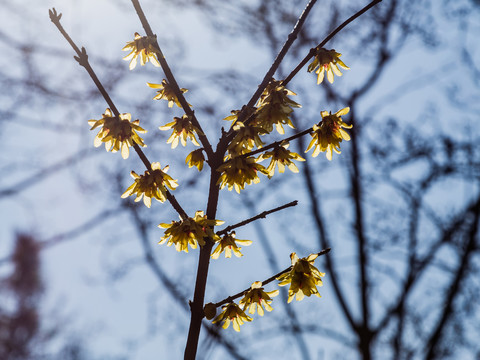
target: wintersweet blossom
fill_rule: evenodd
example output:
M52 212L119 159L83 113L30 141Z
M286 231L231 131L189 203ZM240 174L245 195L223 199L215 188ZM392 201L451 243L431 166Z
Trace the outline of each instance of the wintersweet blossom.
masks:
M295 296L297 301L303 300L304 296L310 297L312 294L318 297L321 297L316 286L322 286L323 284L321 277L325 277L325 273L319 272L317 268L313 265L314 261L318 256L318 254L312 254L305 258L299 259L295 252L290 255L292 265L291 270L277 277L277 280L280 281L279 286L284 286L290 284L288 302L289 304Z
M175 245L177 251L184 251L188 253L188 244L192 249L196 249L198 244L201 246L205 245L205 238L209 238L212 241L216 241L220 238L213 231L213 226L223 224L224 221L208 219L207 218L203 211L197 211L194 218L189 218L178 221L174 221L170 224L164 223L159 224L158 227L165 228L164 236L160 240L159 244L162 244L168 241L167 246Z
M245 125L241 122L236 122L233 128L237 131L235 136L228 147L228 151L231 157L237 156L243 154L250 152L254 147L261 148L264 144L262 140L260 139L260 135L264 135L267 134L267 131L260 127L253 125L255 124Z
M334 74L338 76L343 76L338 67L338 66L347 70L351 68L347 67L340 58L341 54L337 52L333 49L329 50L322 48L316 50L317 51L315 56L313 60L309 65L307 70L310 72L314 71L317 75L317 84L322 83L326 71L327 75L327 78L330 83L333 83L334 79Z
M244 310L243 310L235 303L230 303L222 307L222 311L211 323L216 323L223 320L223 328L227 329L232 322L235 331L240 332L240 326L244 324L244 322L248 322L252 321L252 318L245 314Z
M221 239L217 240L218 245L217 246L212 253L211 256L213 259L217 259L222 252L225 252L225 258L232 258L232 250L236 257L241 257L244 255L240 252L241 248L237 244L248 246L253 242L250 240L246 240L236 239L235 231L232 231L230 234L224 235Z
M292 100L287 96L296 95L295 93L285 88L280 81L273 79L265 89L258 102L255 120L255 125L264 128L269 134L273 129L274 124L276 129L280 134L284 134L284 130L282 124L294 128L294 126L290 119L290 115L293 111L293 107L301 107L301 105Z
M245 119L247 119L253 114L254 114L257 109L256 107L253 107L246 109L246 105L245 104L242 108L242 110L232 110L230 115L224 118L223 120L230 121L232 121L231 127L233 127L237 124L238 118L239 114L240 116L241 111L246 111L246 114Z
M262 286L262 282L257 281L252 284L250 289L245 293L243 298L239 301L239 305L242 306L244 311L248 309L248 314L254 314L256 308L259 315L263 317L265 309L269 312L273 310L270 304L273 300L271 298L276 296L279 294L279 290L269 291L271 292L265 292Z
M222 172L217 182L222 190L227 185L230 192L235 187L236 192L240 194L240 190L244 189L246 184L259 183L260 180L258 176L258 172L266 174L266 170L262 165L257 163L253 157L234 157L220 166L217 171Z
M205 160L205 157L203 151L203 149L197 149L188 154L186 158L185 163L188 164L189 168L193 167L193 166L197 167L198 171L202 171Z
M121 154L124 159L128 158L129 154L129 148L135 143L142 147L146 146L143 141L143 139L136 133L147 133L144 129L139 126L139 119L131 121L131 114L127 113L120 114L118 118L112 114L111 110L108 107L100 120L92 119L87 121L91 127L90 131L100 126L101 128L94 140L94 146L99 147L103 142L107 151L118 152L121 148Z
M277 146L272 150L264 153L258 158L258 161L261 161L265 159L271 158L270 163L266 169L269 179L274 175L276 166L278 166L279 173L284 173L286 165L293 173L298 173L299 171L296 165L291 160L304 161L306 160L297 153L287 150L289 145L288 143L284 143L284 144Z
M157 58L157 51L154 46L156 40L156 36L141 36L136 32L134 35L134 40L129 42L123 47L122 51L131 51L128 55L123 58L124 60L129 61L130 59L129 69L131 70L135 68L137 63L137 60L140 56L140 62L142 66L146 64L149 60L154 66L159 67L161 66Z
M153 198L163 203L166 199L167 187L174 191L178 185L177 180L175 180L166 173L169 167L168 165L162 169L159 162L154 162L151 164L152 170L151 174L147 169L143 175L139 175L132 171L131 175L134 179L134 183L128 187L121 197L125 198L132 195L136 195L135 203L139 201L143 198L143 201L146 206L150 208L151 204L151 199Z
M348 125L340 118L349 112L349 108L347 107L337 111L334 115L324 110L321 112L322 120L319 124L315 124L312 129L313 131L309 134L313 137L305 152L307 152L314 147L314 150L312 156L315 157L321 152L326 151L326 156L328 160L332 160L332 152L341 153L340 148L340 143L344 140L349 141L351 136L342 128L350 129L354 125Z
M154 89L158 89L157 94L152 100L157 100L164 99L168 101L168 107L172 108L175 103L178 107L182 107L182 106L175 93L172 86L164 79L163 79L161 84L147 83L148 86ZM183 94L189 90L182 88L180 90ZM187 105L191 106L190 104Z
M174 117L174 121L167 124L158 128L161 130L167 131L165 130L174 129L171 135L167 141L167 144L172 144L171 147L173 149L177 147L179 142L181 142L182 146L186 146L186 141L188 137L196 146L200 146L195 136L195 133L200 134L201 132L198 128L193 125L191 121L191 116L184 114L182 118Z

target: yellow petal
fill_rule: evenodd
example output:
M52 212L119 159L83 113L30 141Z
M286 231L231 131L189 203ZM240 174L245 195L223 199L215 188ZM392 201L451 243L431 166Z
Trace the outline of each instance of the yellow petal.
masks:
M330 83L333 83L334 79L334 75L331 67L330 65L327 70L327 78Z
M95 147L99 147L102 143L102 139L97 135L94 139L94 145Z
M122 143L121 154L123 159L127 159L129 156L129 148L126 142L124 142Z
M349 106L344 108L339 110L334 114L337 116L342 116L347 114L350 110Z
M161 88L159 89L163 89L163 85L162 84L148 83L147 81L147 85L152 88L156 89Z

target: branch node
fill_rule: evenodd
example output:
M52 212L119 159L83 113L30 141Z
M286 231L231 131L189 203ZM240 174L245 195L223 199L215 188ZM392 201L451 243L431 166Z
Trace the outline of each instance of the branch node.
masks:
M62 13L60 13L58 14L55 8L53 8L49 10L49 16L52 22L54 23L58 23L60 20L62 16Z
M74 56L74 59L78 62L80 66L87 67L88 65L88 56L85 48L83 46L79 55L80 56Z

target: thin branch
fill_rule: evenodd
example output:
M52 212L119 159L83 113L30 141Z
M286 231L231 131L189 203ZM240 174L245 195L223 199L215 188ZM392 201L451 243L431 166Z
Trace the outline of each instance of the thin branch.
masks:
M233 225L231 225L217 232L216 234L220 236L226 234L234 229L239 227L244 226L252 222L261 218L266 218L266 216L270 214L287 208L290 207L298 205L298 201L296 200L291 202L273 209L267 211L263 211L263 212L255 216L243 221Z
M472 209L473 217L468 234L466 234L467 241L464 245L464 250L454 277L451 282L449 289L445 297L444 307L437 323L435 326L427 343L427 348L428 352L424 358L428 360L438 358L438 354L437 354L439 343L442 343L443 337L448 320L455 314L454 307L455 300L458 296L462 285L468 274L470 263L476 248L477 236L479 227L480 209L480 197L479 197Z
M15 185L0 190L0 198L12 196L17 194L42 181L46 180L46 178L53 175L58 172L71 166L78 162L82 161L96 154L93 149L84 149L73 155L70 156L44 168L39 170L32 175L22 180L17 181Z
M293 43L296 39L306 19L316 2L316 0L310 0L300 16L282 48L275 59L272 65L266 74L263 80L245 107L242 108L242 110L238 116L238 121L243 123L246 118L248 113L247 109L252 108L260 97L263 92L272 79L280 64ZM228 141L232 139L235 132L234 133L233 126L227 134Z
M351 196L353 200L353 211L354 215L353 222L353 227L356 235L358 263L360 278L359 286L361 310L361 320L356 329L359 339L359 349L364 357L364 359L370 359L371 334L370 323L370 304L368 295L370 291L370 277L368 271L370 260L367 250L368 240L365 229L364 194L364 185L362 181L362 159L359 147L359 133L357 127L354 125L354 129L351 133L351 159L350 186ZM353 102L350 107L352 109L350 118L352 123L356 125L356 114Z
M212 147L193 111L184 96L162 52L156 39L153 45L158 53L157 57L164 72L170 86L172 86L173 90L183 109L187 115L191 117L191 123L201 131L198 132L199 139L204 147L209 159L213 156L213 152ZM142 9L138 0L132 0L132 3L142 24L147 36L157 39L156 38Z
M71 38L65 30L61 24L60 21L62 14L58 14L55 8L52 8L49 12L50 19L68 42L77 54L74 58L79 64L80 66L84 67L94 82L100 92L106 101L108 105L115 115L115 116L119 117L119 113L116 107L107 92L91 67L88 60L88 56L85 48L83 46L80 51L80 49Z
M85 47L82 47L81 51L75 43L64 29L60 22L62 14L58 14L54 7L49 11L50 19L55 25L72 47L78 56L74 56L75 60L79 63L79 65L85 68L117 119L120 119L120 114L109 95L91 67L88 60L88 56ZM166 188L166 197L174 209L178 212L182 219L188 218L188 216L173 195ZM151 163L141 149L139 145L133 142L133 147L134 149L149 172L152 173Z
M273 148L277 148L277 147L296 139L311 133L312 132L312 128L310 128L295 134L285 139L277 141L263 147L257 149L253 151L242 154L241 154L236 157L231 158L225 161L224 164L226 164L232 161L236 158L244 158L248 157L253 156L259 153L262 153Z
M346 20L333 31L321 42L314 48L311 49L307 55L293 71L283 80L282 85L284 86L291 81L296 74L306 65L311 58L315 56L317 50L323 47L329 41L339 32L345 27L373 7L383 0L374 0L366 6Z
M242 296L248 291L251 289L250 287L234 295L228 297L214 304L217 307L221 306L225 304L233 302L236 299ZM266 285L273 281L278 277L285 273L289 272L292 268L294 266L290 265L289 267L270 277L262 282L262 285ZM327 248L317 253L318 256L324 255L330 252L331 248Z
M313 180L313 176L311 172L310 166L308 161L305 161L303 168L303 173L307 187L309 196L311 203L312 216L316 224L319 237L319 242L321 247L330 247L330 242L327 236L327 232L324 223L323 217L319 203L320 203L320 197L316 190L315 182ZM356 322L346 300L346 296L341 287L340 283L340 279L337 278L337 274L334 262L332 257L326 257L326 265L335 294L342 310L351 328L355 330L357 326ZM303 138L300 138L300 147L304 147L302 143Z
M90 230L100 225L104 222L110 218L114 216L118 216L119 212L118 209L107 209L97 214L82 224L68 231L51 236L51 237L41 241L38 243L40 250L44 250L62 243L66 241L70 241ZM12 254L0 259L0 266L8 263L12 261Z

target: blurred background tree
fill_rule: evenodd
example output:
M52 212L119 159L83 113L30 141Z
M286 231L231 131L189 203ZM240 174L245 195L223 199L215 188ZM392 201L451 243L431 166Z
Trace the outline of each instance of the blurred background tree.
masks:
M273 312L244 327L239 335L209 327L201 341L198 358L281 358L287 351L293 358L467 359L480 357L478 296L480 291L479 272L480 153L478 128L480 69L477 37L480 31L479 1L386 0L349 26L326 45L342 53L342 60L351 68L331 86L328 82L316 87L315 75L305 72L290 84L303 108L296 112L295 124L300 131L320 119L320 110L336 111L346 105L352 109L346 120L354 125L352 139L331 162L319 156L299 165L301 175L284 174L282 181L262 179L260 184L247 188L242 197L222 190L219 217L231 223L298 198L300 205L242 230L237 237L254 241L241 260L212 262L206 300L216 301L289 265L288 254L294 250L302 256L329 246L333 250L318 268L327 273L321 293L324 298L286 306L276 299ZM161 82L163 75L151 67L129 72L120 49L141 28L129 1L82 2L68 1L61 5L2 0L0 43L3 53L0 69L0 137L5 148L1 155L0 210L2 215L1 274L12 274L17 255L11 233L18 229L34 229L45 266L46 306L52 308L61 300L66 312L75 313L71 326L83 332L91 357L106 352L129 359L178 358L183 351L196 258L156 245L162 234L155 226L177 217L169 207L158 205L151 212L119 197L129 184L128 173L142 169L135 159L124 162L94 149L86 121L107 108L88 78L72 59L72 54L48 20L47 9L55 5L64 14L63 22L87 49L97 73L121 109L148 123L148 151L183 181L176 195L190 214L202 207L207 195L199 191L208 179L193 169L180 171L186 153L170 151L165 134L155 130L179 114L156 105L145 82ZM147 1L141 2L181 86L189 89L187 98L211 138L218 138L224 118L248 100L290 31L304 4L283 0L225 2L217 0ZM367 3L352 1L319 1L276 77L280 80L334 27ZM20 297L9 297L13 305L20 307ZM40 317L48 315L48 310L36 309ZM32 351L28 341L23 351ZM307 147L300 143L297 152Z

